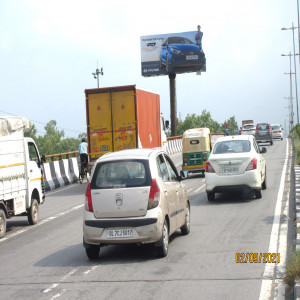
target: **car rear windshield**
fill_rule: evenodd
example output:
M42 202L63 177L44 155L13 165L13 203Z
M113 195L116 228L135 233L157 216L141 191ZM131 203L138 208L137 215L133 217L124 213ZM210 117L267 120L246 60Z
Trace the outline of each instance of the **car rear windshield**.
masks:
M251 148L251 146L250 141L246 140L232 140L230 141L226 141L218 142L215 146L213 153L216 154L233 153L237 153L250 152Z
M134 187L151 186L151 177L149 168L149 164L148 160L123 160L121 161L114 161L102 163L99 163L96 167L91 183L91 189L109 189L129 187Z
M255 129L256 128L255 125L246 125L242 128L247 130L251 129Z
M257 127L258 130L268 130L269 129L269 125L267 124L259 124Z

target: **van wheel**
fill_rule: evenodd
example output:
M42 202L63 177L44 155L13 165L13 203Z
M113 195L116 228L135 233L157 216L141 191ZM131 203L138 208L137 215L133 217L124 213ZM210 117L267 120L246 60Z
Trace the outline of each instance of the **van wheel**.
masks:
M213 192L207 192L207 195L208 201L214 201L215 197L215 193Z
M100 246L92 245L91 245L86 248L85 247L86 253L87 255L90 260L93 260L98 258L99 256L100 250Z
M38 201L34 198L32 198L32 201L31 206L27 211L28 221L30 225L36 225L39 219L39 208Z
M0 209L0 239L4 237L6 230L6 216L4 211L2 210L4 209Z
M166 257L168 252L169 240L169 234L167 221L165 219L162 232L162 235L160 239L155 245L158 257Z
M181 233L184 235L185 235L189 234L190 230L190 208L189 204L187 204L186 211L185 221L184 225L179 229L181 229Z

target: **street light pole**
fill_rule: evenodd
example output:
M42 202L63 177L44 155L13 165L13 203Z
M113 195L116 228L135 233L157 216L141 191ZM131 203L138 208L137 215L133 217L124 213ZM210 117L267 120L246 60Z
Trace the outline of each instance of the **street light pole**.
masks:
M97 79L97 85L99 89L99 75L103 75L104 74L103 72L103 68L102 66L100 72L98 68L98 62L97 64L97 68L94 74L93 72L92 75L94 75L94 78Z
M295 53L295 44L294 33L294 29L298 28L298 33L299 31L299 25L298 27L294 27L294 25L292 22L292 27L290 28L283 28L280 30L292 30L293 32L293 52L294 60L295 82L295 88L296 100L297 118L297 123L299 123L299 117L298 100L297 83L296 66L296 62L295 55L299 55ZM299 54L300 52L300 41L299 43ZM300 56L299 57L299 64L300 62Z
M299 0L297 0L297 12L298 26L298 40L299 52L300 54L300 32L299 17ZM299 57L299 66L300 64L300 55Z
M295 85L296 101L297 117L297 125L299 122L299 116L298 101L297 84L296 66L295 51L295 44L294 33L294 29L293 30L293 48L294 64L295 80ZM292 24L292 28L295 28L297 27L294 27L293 22Z

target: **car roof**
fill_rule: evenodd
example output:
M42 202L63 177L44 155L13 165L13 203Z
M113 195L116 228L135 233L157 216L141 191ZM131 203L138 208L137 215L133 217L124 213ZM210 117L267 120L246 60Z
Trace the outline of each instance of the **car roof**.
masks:
M248 140L250 141L254 139L253 135L236 135L232 136L229 136L219 137L217 141L216 142L216 143L224 141L237 140Z
M157 154L161 152L166 154L166 152L160 149L152 149L145 148L141 149L132 149L124 150L113 152L108 153L100 157L97 161L98 162L106 161L110 160L127 159L149 159L150 156L153 155Z

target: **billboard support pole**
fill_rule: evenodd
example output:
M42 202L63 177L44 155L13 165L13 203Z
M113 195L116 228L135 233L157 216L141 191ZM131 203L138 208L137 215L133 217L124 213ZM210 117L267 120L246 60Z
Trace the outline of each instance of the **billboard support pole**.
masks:
M176 74L172 73L169 73L169 77L170 95L170 109L171 127L171 136L176 136L177 134L177 118L176 113L177 115L176 108L176 81L175 83Z

